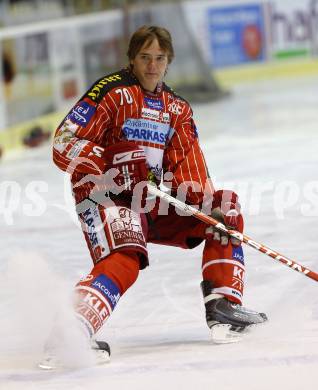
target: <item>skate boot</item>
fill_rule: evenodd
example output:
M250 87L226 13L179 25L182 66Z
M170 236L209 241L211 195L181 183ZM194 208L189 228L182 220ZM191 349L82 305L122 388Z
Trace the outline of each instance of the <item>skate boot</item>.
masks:
M234 303L230 301L222 295L213 293L213 287L211 282L206 280L201 282L201 287L204 299L206 314L206 319L208 326L211 330L212 337L212 341L216 343L230 343L240 341L245 331L252 326L258 324L263 323L268 320L266 314L244 308L243 306Z

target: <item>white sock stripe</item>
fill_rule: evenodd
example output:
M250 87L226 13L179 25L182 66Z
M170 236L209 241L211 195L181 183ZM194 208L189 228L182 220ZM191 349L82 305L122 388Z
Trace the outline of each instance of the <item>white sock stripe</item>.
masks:
M213 293L211 294L210 294L204 298L204 303L206 303L212 300L222 298L225 296L222 294Z
M213 294L219 294L232 296L240 300L242 300L242 293L239 291L233 288L227 287L222 287L218 288L213 288L212 291Z
M241 267L243 271L245 270L245 266L243 264L236 260L224 259L216 259L218 260L213 260L209 261L203 265L202 270L202 272L208 267L212 265L223 263L231 264Z
M86 286L78 286L74 289L77 290L85 290L94 294L95 295L106 305L109 312L109 316L112 312L112 311L111 307L108 302L106 298L97 290L93 288Z

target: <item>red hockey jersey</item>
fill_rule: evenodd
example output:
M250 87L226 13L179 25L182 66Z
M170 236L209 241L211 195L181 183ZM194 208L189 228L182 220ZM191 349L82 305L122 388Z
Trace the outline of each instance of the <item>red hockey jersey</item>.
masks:
M176 190L181 183L187 183L191 188L188 192L188 201L193 204L200 204L203 199L204 191L212 193L212 186L210 182L203 154L199 145L196 127L192 117L192 110L190 106L185 100L178 96L164 83L158 86L156 93L152 94L144 90L138 81L128 69L124 69L118 72L108 75L98 80L73 107L57 129L55 134L53 152L53 159L57 166L63 170L71 173L74 193L77 204L89 195L91 190L104 190L96 184L87 183L77 186L75 185L88 174L98 175L104 172L106 168L103 157L105 148L110 145L127 140L135 142L145 150L149 169L158 182L165 172L173 172L172 189Z

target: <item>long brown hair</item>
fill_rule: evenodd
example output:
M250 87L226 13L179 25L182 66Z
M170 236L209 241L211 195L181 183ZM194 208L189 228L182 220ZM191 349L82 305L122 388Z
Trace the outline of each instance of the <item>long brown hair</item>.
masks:
M157 39L159 44L160 48L167 53L168 59L168 64L170 64L174 57L174 52L171 35L169 31L163 27L155 26L146 26L146 25L137 29L133 34L130 40L128 49L127 54L129 60L133 60L146 42L148 43L147 47L150 46L154 39Z

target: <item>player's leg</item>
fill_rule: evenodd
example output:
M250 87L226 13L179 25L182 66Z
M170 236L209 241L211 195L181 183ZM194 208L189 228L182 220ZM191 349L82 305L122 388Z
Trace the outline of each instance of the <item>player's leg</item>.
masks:
M242 304L242 301L244 289L244 283L245 267L243 251L241 245L237 246L232 245L230 240L226 246L221 245L220 241L213 240L213 238L208 237L205 242L202 261L202 275L204 281L209 281L213 288L210 293L217 294L221 294L234 303Z
M213 286L213 293L222 294L232 301L241 304L242 300L244 285L244 274L245 270L243 250L241 246L234 247L230 240L227 245L223 245L207 232L207 225L193 217L185 216L180 216L174 208L170 207L168 215L158 215L153 218L153 223L149 224L148 238L149 242L166 245L177 246L187 249L190 249L198 245L205 240L205 245L203 253L202 268L203 280L210 281Z
M82 228L94 265L89 275L78 283L76 287L76 301L75 308L77 316L88 331L91 337L99 330L111 314L121 297L136 280L140 269L148 265L148 261L146 244L147 224L145 217L136 213L124 205L120 205L107 208L93 204L91 206L79 214Z
M140 268L144 268L148 263L146 244L147 222L145 218L134 212L124 205L120 205L104 208L103 206L92 203L78 214L90 254L94 264L90 273L75 286L74 309L78 320L73 331L81 334L81 342L84 338L86 343L95 351L95 356L98 363L103 363L109 361L110 351L108 343L97 341L93 337L109 317L116 306L120 298L137 279ZM44 351L44 357L39 366L44 369L53 369L63 364L59 352L60 345L65 341L59 336L65 333L60 320L59 324L54 326ZM64 344L62 348L68 348Z
M229 240L227 245L221 245L220 241L215 240L206 232L207 226L193 217L179 216L174 210L170 210L169 215L163 216L159 216L154 219L154 223L149 225L149 231L148 238L150 242L161 244L177 246L190 249L194 247L205 239L205 245L203 253L202 268L203 281L201 285L205 303L207 324L210 328L218 324L228 324L231 330L242 330L252 324L263 322L267 319L263 313L245 309L242 305L242 301L244 289L244 275L245 271L244 256L241 245L237 246L233 246L231 241ZM237 341L236 337L230 333L226 335L226 340L218 335L214 336L214 341L224 342ZM212 328L215 331L217 327ZM243 230L243 222L241 227Z
M266 315L250 309L246 309L242 304L244 289L244 284L245 266L243 250L241 245L235 245L229 240L227 245L221 245L221 242L213 239L213 237L207 236L203 253L202 268L203 281L201 285L205 306L207 323L212 332L212 337L215 342L232 342L240 339L239 333L248 327L255 324L262 323L267 320Z
M107 320L112 313L121 297L136 280L139 273L139 259L136 253L119 251L112 253L95 265L92 269L89 275L80 281L76 286L75 291L76 295L75 304L75 310L78 318L85 327L90 337L94 336Z

